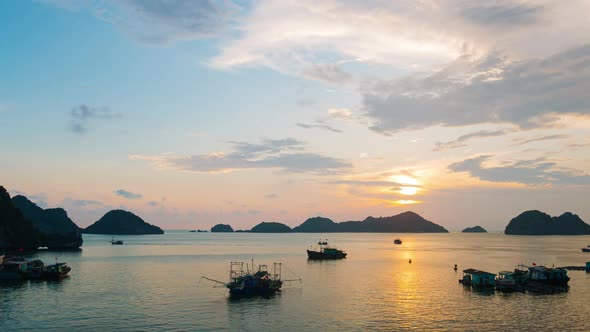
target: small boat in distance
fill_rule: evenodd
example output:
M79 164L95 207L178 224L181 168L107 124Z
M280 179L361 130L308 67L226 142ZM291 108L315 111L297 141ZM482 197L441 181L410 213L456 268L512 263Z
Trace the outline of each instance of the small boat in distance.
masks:
M581 248L581 251L584 252L590 252L590 245L589 245L585 248Z
M396 239L392 242L397 245L401 245L402 244L402 240L398 238L399 239Z
M196 232L196 230L189 230L189 232Z
M347 253L334 247L329 247L327 240L321 240L318 242L319 250L307 250L308 259L313 260L336 259L342 259L346 257Z
M122 245L124 244L122 240L116 240L115 241L114 236L111 241L111 244L114 245Z

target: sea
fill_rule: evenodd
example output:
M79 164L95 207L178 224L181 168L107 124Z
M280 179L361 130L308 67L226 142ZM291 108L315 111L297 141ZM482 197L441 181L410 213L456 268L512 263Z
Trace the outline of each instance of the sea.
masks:
M348 233L312 234L197 233L185 231L166 231L165 235L119 236L125 245L111 245L111 235L85 235L82 251L39 251L27 257L42 259L45 263L66 262L72 269L69 277L61 281L4 282L0 284L0 331L377 331L590 331L590 272L570 271L569 292L556 294L504 293L475 291L458 284L463 269L474 268L494 273L503 270L513 270L518 264L554 266L581 266L590 260L590 253L584 253L579 249L590 244L590 236L510 236L498 233L475 234L461 233L435 234ZM274 261L282 263L282 279L288 280L279 294L266 298L231 299L226 288L201 276L225 282L228 278L230 263L235 261L273 266ZM307 261L306 249L317 245L321 237L349 254L347 258L339 261ZM400 246L392 243L397 237L404 241Z

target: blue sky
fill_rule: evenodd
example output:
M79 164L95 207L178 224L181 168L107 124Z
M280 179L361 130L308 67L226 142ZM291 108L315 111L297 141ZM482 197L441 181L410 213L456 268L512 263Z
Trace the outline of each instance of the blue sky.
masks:
M80 226L88 225L112 208L125 208L164 228L207 228L222 221L244 229L263 221L279 221L295 227L310 216L321 215L338 221L390 215L412 210L448 228L457 229L477 223L500 231L511 217L527 209L539 209L554 215L570 210L589 221L590 209L584 201L590 186L589 135L590 41L586 2L528 1L466 2L457 0L425 2L269 1L85 1L49 0L41 1L5 1L0 4L0 115L0 182L13 194L22 193L47 206L63 206Z

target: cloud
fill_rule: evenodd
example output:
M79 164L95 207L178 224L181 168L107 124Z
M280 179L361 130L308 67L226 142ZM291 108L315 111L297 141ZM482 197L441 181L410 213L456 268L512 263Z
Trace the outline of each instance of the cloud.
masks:
M38 194L27 196L26 197L37 205L42 208L46 208L48 207L47 200L47 195L44 193L40 193Z
M230 0L202 0L198 1L186 0L102 0L87 2L64 0L42 0L45 2L61 8L73 11L86 11L103 20L112 24L139 41L148 44L158 45L170 43L179 40L189 40L217 36L229 25L231 18L239 12L240 7Z
M117 195L127 199L137 199L142 197L142 195L140 194L134 193L123 189L119 189L114 192Z
M159 203L156 201L149 201L147 204L150 206L157 206Z
M342 69L334 65L325 64L321 65L313 65L304 69L303 72L303 77L310 79L313 79L323 81L330 83L341 84L349 82L352 78L350 74L342 70Z
M324 124L311 124L297 123L296 125L299 127L307 129L311 129L316 128L325 130L337 133L342 133L342 131L340 130Z
M80 134L86 133L91 122L95 120L109 120L117 118L121 116L112 112L106 107L101 108L97 108L82 104L73 108L70 112L70 124L69 129L74 132Z
M485 2L472 2L463 8L460 13L462 17L474 23L486 25L496 25L507 26L529 24L534 23L541 19L544 7L540 5L533 5L529 3L512 3L509 1L504 1L504 3L500 2L489 3Z
M455 126L488 123L510 123L523 128L541 127L553 123L561 114L575 114L588 115L590 111L590 98L586 92L590 90L590 44L542 59L513 61L498 55L490 55L480 59L465 54L442 70L426 77L415 76L388 82L378 82L364 92L363 104L368 116L374 121L370 128L385 135L405 129L418 129L436 125Z
M264 197L271 199L277 198L278 196L278 195L274 193L269 193L271 194L268 194Z
M450 149L453 149L466 146L466 142L473 139L478 138L493 137L505 135L509 132L505 130L490 131L484 130L479 131L463 135L454 140L446 142L437 142L433 151L442 151Z
M99 201L93 200L71 200L71 204L73 205L82 207L87 206L99 205L103 205L103 203Z
M208 154L185 156L170 155L148 156L132 155L129 159L136 160L149 160L157 167L196 172L228 172L243 169L279 169L287 172L302 173L312 173L322 175L338 173L353 166L349 163L342 160L307 151L303 142L290 138L279 140L264 140L258 144L234 141L232 143L232 151L228 153L220 152L213 152Z
M328 113L332 118L344 120L349 120L353 119L353 114L351 110L346 108L330 108L329 110L328 108Z
M519 183L529 185L543 185L547 184L568 185L585 185L590 184L590 175L585 174L578 171L570 170L558 170L557 163L548 161L544 158L540 158L533 160L516 161L498 166L487 166L483 164L493 156L490 155L482 155L449 165L448 169L454 172L466 172L471 176L486 181Z
M535 142L551 140L562 139L568 138L571 136L561 134L558 134L554 135L550 135L529 139L520 141L515 145L522 145Z
M255 66L264 66L279 71L334 83L340 83L349 79L350 75L339 64L359 62L410 65L423 64L440 64L457 56L461 48L461 43L427 23L416 22L411 16L420 12L438 13L434 7L426 3L415 4L385 1L374 1L370 3L342 1L324 1L320 3L311 0L291 1L263 1L255 2L249 15L239 20L237 37L222 47L221 53L210 61L211 65L216 68L225 68Z
M214 68L265 67L284 73L338 84L348 77L345 73L360 72L381 75L393 74L399 77L409 72L433 70L465 53L488 55L499 51L516 59L531 57L543 57L590 41L587 35L580 32L587 30L587 14L590 4L583 0L568 1L567 5L552 1L501 0L490 2L478 2L459 0L433 1L393 1L381 0L363 1L331 0L319 2L311 0L287 1L263 0L254 2L245 15L236 19L235 32L221 47L221 52L209 62Z

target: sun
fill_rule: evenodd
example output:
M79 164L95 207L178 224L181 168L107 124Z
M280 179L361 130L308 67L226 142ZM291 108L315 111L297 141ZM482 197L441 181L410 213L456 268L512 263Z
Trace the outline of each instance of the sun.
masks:
M417 187L407 186L403 186L402 188L401 186L398 192L404 195L408 195L409 196L414 195L418 192L418 188Z
M395 182L403 185L407 185L416 186L420 184L418 180L417 179L407 175L394 175L396 176L391 176L391 179Z

